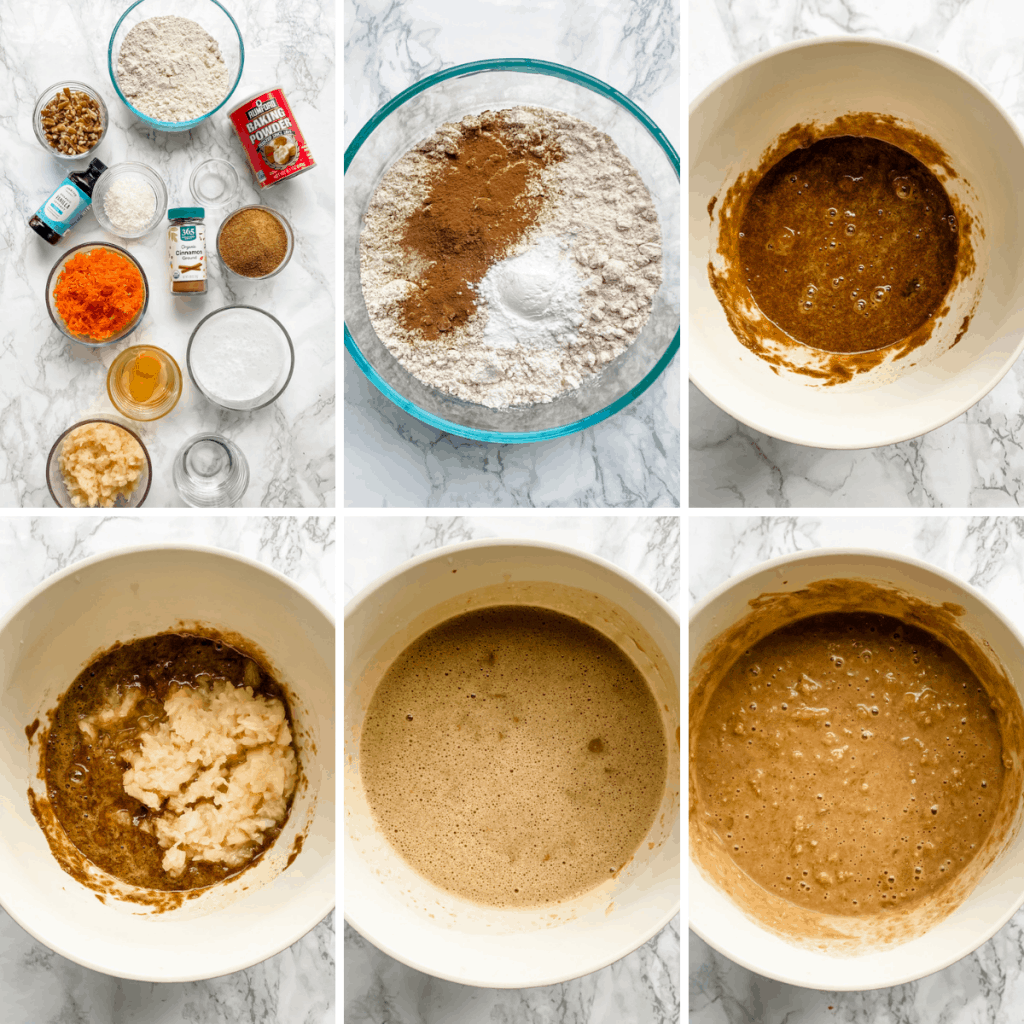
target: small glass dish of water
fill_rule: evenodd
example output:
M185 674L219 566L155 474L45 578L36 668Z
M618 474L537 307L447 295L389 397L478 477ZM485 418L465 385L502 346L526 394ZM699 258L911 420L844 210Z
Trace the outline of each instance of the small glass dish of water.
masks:
M249 468L246 458L237 445L225 437L214 433L200 433L188 439L176 455L172 471L174 485L180 497L191 507L205 508L234 506L241 500L249 484Z
M240 178L234 166L226 160L218 158L210 158L197 166L192 172L189 184L191 193L199 205L205 208L212 208L226 206L234 200L240 189Z

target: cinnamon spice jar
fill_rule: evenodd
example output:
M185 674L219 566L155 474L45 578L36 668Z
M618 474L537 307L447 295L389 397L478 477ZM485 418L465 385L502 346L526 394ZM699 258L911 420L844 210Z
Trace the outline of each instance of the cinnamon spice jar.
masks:
M204 219L205 211L202 207L169 208L168 252L171 280L171 293L176 294L204 294L207 288L206 244Z

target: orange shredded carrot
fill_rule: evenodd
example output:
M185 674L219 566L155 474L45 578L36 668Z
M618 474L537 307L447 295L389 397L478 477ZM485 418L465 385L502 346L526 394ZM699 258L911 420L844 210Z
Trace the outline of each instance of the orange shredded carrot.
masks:
M112 337L130 324L140 312L145 296L145 288L141 274L130 260L108 249L96 248L79 253L68 261L58 279L53 295L58 312L71 332L98 341Z

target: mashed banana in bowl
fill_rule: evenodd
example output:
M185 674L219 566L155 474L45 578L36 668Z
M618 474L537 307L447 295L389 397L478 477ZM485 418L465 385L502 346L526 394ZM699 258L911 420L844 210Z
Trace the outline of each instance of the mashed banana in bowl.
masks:
M73 507L114 507L120 498L130 499L144 471L146 457L142 447L132 434L115 424L104 421L92 421L72 429L63 440L59 458L60 470Z
M60 700L45 744L44 765L48 796L60 826L77 849L98 867L129 884L162 891L192 890L215 884L246 869L275 841L288 815L300 771L285 691L257 662L220 639L168 632L117 645L87 665Z

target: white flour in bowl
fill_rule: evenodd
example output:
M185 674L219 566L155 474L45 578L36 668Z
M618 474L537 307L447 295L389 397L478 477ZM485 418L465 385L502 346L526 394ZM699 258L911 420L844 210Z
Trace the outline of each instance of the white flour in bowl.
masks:
M218 105L227 95L229 84L228 72L217 42L194 20L176 16L148 18L133 26L124 37L118 57L116 74L118 86L130 104L143 114L163 122L180 122L200 117Z
M531 134L538 145L530 152L560 154L540 171L527 192L542 199L535 221L506 258L493 263L479 282L467 284L475 293L475 313L434 341L402 324L403 306L421 285L427 261L403 239L410 218L432 204L432 185L458 155L458 132L477 131L490 112L447 124L396 162L384 176L367 209L361 240L361 284L371 323L379 337L406 370L430 386L474 403L496 408L548 402L577 387L624 352L643 330L662 279L660 228L654 204L637 171L608 136L570 114L534 107L518 107L498 112L518 132Z

